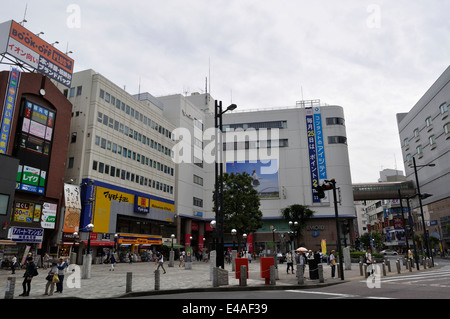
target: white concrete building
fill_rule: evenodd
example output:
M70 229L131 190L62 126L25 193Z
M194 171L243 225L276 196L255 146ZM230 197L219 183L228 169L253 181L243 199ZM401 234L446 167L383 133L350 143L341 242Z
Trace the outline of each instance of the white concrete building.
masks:
M160 235L168 239L175 231L175 166L172 160L172 150L174 143L172 132L175 127L163 115L163 104L148 94L142 96L140 101L101 75L92 70L85 70L74 74L71 89L63 91L73 106L70 143L67 157L66 180L81 187L82 214L79 229L82 234L82 239L86 240L85 226L91 222L94 226L93 233L96 239L91 242L93 246L112 246L114 242L114 235L118 233ZM129 249L135 251L146 246L138 245L138 237L128 238ZM125 243L119 236L118 243ZM141 239L141 243L149 238Z
M450 98L450 66L444 72L412 108L409 112L396 114L405 168L406 179L416 182L416 178L413 165L413 156L416 162L417 172L421 195L427 193L432 195L422 201L424 214L425 227L431 235L439 238L445 249L450 245L450 234L447 227L450 222L450 192L448 187L450 180L450 118L449 114ZM424 230L418 202L417 200L412 200L414 211L416 234L421 234ZM434 163L435 167L427 166Z

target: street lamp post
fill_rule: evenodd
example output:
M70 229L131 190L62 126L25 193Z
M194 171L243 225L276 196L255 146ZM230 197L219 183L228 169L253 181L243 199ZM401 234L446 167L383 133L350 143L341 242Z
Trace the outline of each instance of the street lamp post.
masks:
M425 224L423 208L422 203L422 196L420 192L419 180L418 179L417 167L427 167L425 166L434 167L435 165L436 164L416 165L416 161L414 156L413 158L413 163L416 182L417 192L418 197L419 201L419 205L421 216L423 226L424 236L427 252L427 257L430 258L429 238L426 229L426 224ZM432 264L434 267L434 262L432 254L431 255Z
M90 249L90 243L91 233L94 227L95 226L91 223L84 228L88 231L88 241L87 252L85 256L84 255L83 270L83 274L82 279L90 279L92 260L92 255Z
M218 238L218 245L216 261L216 266L224 269L224 222L223 199L223 159L220 155L220 173L219 170L219 163L218 159L219 147L222 147L222 139L221 137L223 129L222 116L225 112L234 110L237 107L236 104L231 104L224 112L222 109L222 101L215 100L215 122L216 136L215 143L216 148L215 175L215 208L217 224ZM222 150L220 153L222 154Z
M169 258L169 267L173 267L174 265L174 256L173 243L175 236L174 234L171 234L171 248Z

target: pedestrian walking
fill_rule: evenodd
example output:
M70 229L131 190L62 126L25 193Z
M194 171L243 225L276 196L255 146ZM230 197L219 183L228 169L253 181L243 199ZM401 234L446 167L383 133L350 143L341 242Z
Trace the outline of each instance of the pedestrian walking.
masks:
M163 265L164 260L163 258L163 254L158 252L157 253L158 266L156 270L160 270L159 269L161 266L164 272L164 274L166 273L165 269Z
M66 269L68 265L66 261L62 258L61 259L60 257L59 262L57 265L58 271L58 275L59 281L56 285L57 289L56 288L56 292L62 293L63 291L63 282L65 274Z
M45 253L44 257L43 258L43 268L46 269L49 267L50 255L49 257L48 253Z
M329 263L331 267L331 277L334 278L335 278L336 263L335 256L335 252L336 251L332 250L329 257Z
M111 266L110 271L114 271L115 258L113 254L111 254L110 258L110 262Z
M180 260L179 267L183 266L184 268L185 257L185 253L183 250L180 254Z
M290 251L288 251L286 255L287 269L287 274L289 274L289 269L291 269L292 274L294 273L293 264L293 259L292 255Z
M52 262L51 265L51 266L46 278L47 283L46 284L44 295L53 295L55 285L57 281L55 277L59 276L58 275L58 266L56 262ZM49 291L50 288L50 293Z
M12 273L10 274L15 274L15 270L17 266L18 269L17 260L17 259L16 255L13 255L13 257L11 261L11 267Z
M373 260L371 252L371 248L367 249L365 256L365 262L367 265L368 274L371 275L372 275L374 271L373 270Z
M23 276L24 280L22 284L23 289L23 293L18 296L29 296L29 295L31 288L31 283L33 276L37 275L36 265L34 264L33 260L34 259L30 256L26 258L26 268L25 272Z

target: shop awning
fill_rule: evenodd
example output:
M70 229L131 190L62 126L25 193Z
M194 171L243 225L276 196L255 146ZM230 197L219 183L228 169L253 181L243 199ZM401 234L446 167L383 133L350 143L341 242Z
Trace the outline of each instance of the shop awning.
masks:
M113 241L99 241L91 240L90 243L91 246L114 246L115 244L115 242ZM86 246L88 243L88 241L82 241Z
M11 240L0 240L0 245L16 245L16 242L15 242Z

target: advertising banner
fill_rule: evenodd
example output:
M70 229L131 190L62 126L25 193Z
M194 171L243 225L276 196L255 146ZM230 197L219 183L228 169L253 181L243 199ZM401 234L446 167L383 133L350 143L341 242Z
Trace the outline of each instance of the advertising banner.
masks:
M45 229L55 229L56 218L57 212L57 204L44 202L42 212L41 227Z
M13 227L11 229L11 240L18 242L29 243L41 243L43 239L44 229L38 228Z
M5 99L3 106L3 112L1 120L0 142L0 154L6 154L7 150L8 142L13 119L16 100L19 84L20 74L20 70L12 69L9 76L9 80L6 94Z
M64 184L65 208L63 232L73 233L79 231L80 218L81 212L81 208L80 187L77 185L68 184Z
M258 160L256 161L236 162L226 163L226 172L230 174L232 173L237 174L241 174L244 172L248 173L252 178L252 185L254 189L258 191L258 194L261 199L278 198L279 196L278 173L278 169L273 169L273 167L278 167L277 159L272 159L265 161Z
M319 184L319 177L317 161L316 148L316 143L314 126L313 113L312 108L305 108L306 114L306 121L307 139L307 143L309 154L309 165L310 169L311 183L312 187L317 187ZM318 198L314 189L312 189L313 203L320 203L320 198Z
M74 66L74 60L51 45L29 30L12 20L0 24L0 46L6 43L6 47L0 47L0 54L7 54L24 63L41 73L70 88Z

